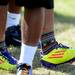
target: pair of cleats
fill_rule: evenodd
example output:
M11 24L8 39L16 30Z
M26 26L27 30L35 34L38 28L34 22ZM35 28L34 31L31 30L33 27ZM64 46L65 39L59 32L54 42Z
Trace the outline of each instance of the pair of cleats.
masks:
M61 44L55 43L55 44L48 49L48 50L40 52L41 56L41 60L40 61L43 66L43 67L48 68L54 67L59 65L62 64L66 63L73 62L75 58L75 49L70 48L67 46ZM32 75L32 71L31 73L32 69L30 65L29 67L27 64L19 64L18 67L17 75ZM17 33L20 33L20 29L19 31L16 29L16 34L14 29L12 30L14 31L10 31L11 29L10 27L9 30L6 31L7 34L9 31L13 33L11 33L11 34L13 38L14 42L15 40L17 44L16 44L17 46L19 42L19 46L20 44L21 43L14 39L16 38L17 39L16 37L19 37L18 41L19 40L21 40L20 37L20 34ZM4 55L2 56L4 56L8 59L9 63L13 64L11 60L10 62L11 59L10 58ZM13 27L13 28L17 28L18 27ZM11 58L13 58L12 56L11 56L10 54ZM14 43L10 43L13 44L14 46ZM8 41L9 45L10 45L10 44ZM7 42L7 39L6 40ZM15 59L12 59L13 60Z

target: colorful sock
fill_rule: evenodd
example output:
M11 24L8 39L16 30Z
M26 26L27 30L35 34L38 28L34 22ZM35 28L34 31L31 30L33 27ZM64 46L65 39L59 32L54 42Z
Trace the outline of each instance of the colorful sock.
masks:
M48 32L50 33L46 33L42 35L41 40L42 48L42 52L46 54L47 52L48 54L47 50L48 52L50 48L50 50L54 49L52 47L57 44L54 34L54 32Z
M8 12L7 17L7 24L6 22L7 28L14 25L16 26L19 25L21 16L21 14L17 13L19 14L13 13Z
M19 63L20 65L21 63L24 64L25 63L31 66L32 66L32 62L36 51L37 50L37 46L33 46L35 47L27 45L26 45L22 43L21 50L20 58Z

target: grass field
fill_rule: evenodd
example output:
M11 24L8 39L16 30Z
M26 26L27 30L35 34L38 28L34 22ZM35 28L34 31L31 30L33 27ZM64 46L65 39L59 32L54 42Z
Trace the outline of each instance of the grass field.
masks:
M69 45L73 47L75 47L75 0L55 0L55 10L54 8L55 14L55 23L54 27L55 25L55 30L56 38L58 41ZM70 65L72 64L67 64L61 65L56 68L53 68L49 70L42 68L39 62L38 61L40 60L39 56L39 52L37 51L34 61L33 65L34 67L33 71L33 75L75 75L75 66L74 64ZM10 65L7 63L7 60L6 63L2 65L0 63L0 70L1 68L0 73L0 75L6 75L4 74L9 75L15 75L16 70L16 66ZM13 55L17 58L19 57L20 49L21 48L17 48L11 47L9 49Z

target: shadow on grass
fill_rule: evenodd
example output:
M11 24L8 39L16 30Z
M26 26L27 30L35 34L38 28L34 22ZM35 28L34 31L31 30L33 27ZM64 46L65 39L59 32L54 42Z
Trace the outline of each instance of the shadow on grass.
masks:
M58 67L54 67L50 68L50 70L63 72L66 73L68 73L74 70L75 70L75 65L72 65L68 63L64 64L63 64L56 66Z
M58 21L62 23L66 23L70 25L71 24L73 24L74 26L75 22L75 15L74 17L72 16L67 16L60 14L59 14L55 12L55 20L56 24Z

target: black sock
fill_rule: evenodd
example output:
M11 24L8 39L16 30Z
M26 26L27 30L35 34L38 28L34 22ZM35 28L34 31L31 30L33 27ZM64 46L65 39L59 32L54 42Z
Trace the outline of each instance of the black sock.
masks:
M50 33L43 34L41 38L42 49L43 53L47 53L47 51L54 49L52 48L56 43L57 45L57 42L55 38L54 32L48 32Z

